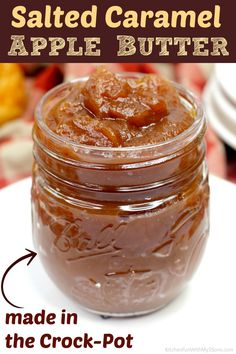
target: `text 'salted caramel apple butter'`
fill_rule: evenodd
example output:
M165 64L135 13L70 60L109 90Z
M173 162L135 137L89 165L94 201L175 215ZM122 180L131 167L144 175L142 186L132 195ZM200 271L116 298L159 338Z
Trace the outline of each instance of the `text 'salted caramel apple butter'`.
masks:
M209 229L208 203L209 199L208 177L205 159L204 136L206 125L202 108L194 97L182 87L153 75L115 75L100 67L91 77L64 84L50 91L42 100L37 109L34 133L34 150L35 162L33 172L32 201L33 215L33 234L35 245L47 272L51 278L63 292L76 299L79 304L96 313L117 316L125 316L143 314L159 309L176 297L195 272L205 247Z

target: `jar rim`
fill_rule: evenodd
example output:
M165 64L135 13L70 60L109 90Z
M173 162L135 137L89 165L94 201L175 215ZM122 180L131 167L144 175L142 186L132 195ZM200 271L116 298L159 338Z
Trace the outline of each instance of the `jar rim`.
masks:
M194 106L196 112L196 116L193 123L184 131L170 139L153 144L149 144L137 146L121 147L105 147L82 144L77 143L72 141L68 138L60 136L51 130L44 121L42 113L42 109L46 101L59 90L68 87L69 85L87 81L89 77L87 76L83 76L56 86L43 95L38 104L35 111L35 115L37 123L40 129L55 142L61 144L67 144L67 146L71 146L75 152L78 151L86 153L84 154L95 153L101 154L112 153L131 153L136 152L135 153L147 151L148 152L155 151L155 157L158 157L158 151L160 151L160 156L163 156L163 148L170 153L174 151L179 150L185 146L184 142L191 143L205 127L205 112L199 98L194 93L187 89L182 85L173 81L169 80L170 84L174 86L182 97ZM116 73L117 75L129 78L134 78L146 75L142 73L122 72L124 73Z

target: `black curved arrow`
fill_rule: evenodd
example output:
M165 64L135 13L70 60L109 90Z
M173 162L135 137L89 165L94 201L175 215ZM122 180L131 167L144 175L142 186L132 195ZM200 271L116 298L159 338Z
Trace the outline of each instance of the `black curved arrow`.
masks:
M29 252L27 254L21 257L14 262L8 267L3 275L1 282L1 289L2 295L6 302L7 302L12 306L16 308L22 308L24 307L14 305L11 301L9 301L5 294L4 287L4 282L6 277L8 273L15 265L24 260L28 258L29 258L29 260L27 264L27 266L32 262L35 257L36 257L37 253L31 250L27 249L25 250Z

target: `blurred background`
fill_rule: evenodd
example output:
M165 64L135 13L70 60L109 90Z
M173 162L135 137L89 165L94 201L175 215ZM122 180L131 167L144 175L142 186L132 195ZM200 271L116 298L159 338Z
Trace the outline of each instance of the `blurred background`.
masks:
M31 132L34 119L34 110L39 100L44 93L56 85L74 78L90 74L99 64L89 64L85 63L75 64L8 64L0 63L0 189L25 177L30 176L32 163L32 143ZM111 70L115 72L127 71L131 72L158 73L172 80L178 81L196 93L204 102L209 123L206 138L208 164L211 173L236 183L236 64L190 64L186 63L180 64L124 63L104 64Z

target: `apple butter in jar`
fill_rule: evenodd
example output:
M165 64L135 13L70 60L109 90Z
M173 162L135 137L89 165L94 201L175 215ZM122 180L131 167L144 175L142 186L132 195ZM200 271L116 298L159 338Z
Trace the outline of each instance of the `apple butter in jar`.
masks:
M53 281L63 292L76 300L80 305L98 314L114 316L128 316L144 314L162 308L178 295L191 278L198 266L206 244L209 228L208 204L209 200L208 174L205 158L204 134L206 127L205 117L201 105L195 97L181 86L155 75L123 74L113 74L101 66L88 78L83 78L57 87L47 93L38 105L34 130L34 158L32 194L33 234L35 246L45 269Z

